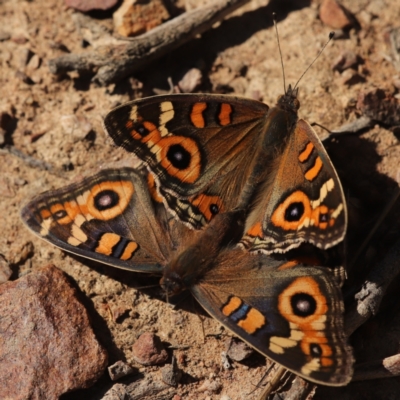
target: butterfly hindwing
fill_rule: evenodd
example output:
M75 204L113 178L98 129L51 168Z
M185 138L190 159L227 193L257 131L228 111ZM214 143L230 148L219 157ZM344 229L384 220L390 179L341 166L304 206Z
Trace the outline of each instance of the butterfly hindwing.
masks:
M343 303L341 293L335 278L326 268L302 265L295 261L284 262L275 260L264 254L250 255L246 250L231 249L220 254L213 269L207 272L200 282L191 289L195 297L210 314L237 335L257 350L286 368L311 381L336 386L347 384L351 378L353 359L343 331Z
M93 176L58 190L51 190L36 197L23 208L21 215L26 225L38 235L44 239L67 251L111 265L137 271L160 272L168 252L169 239L168 232L161 228L157 220L152 200L149 196L146 181L141 173L129 168L104 170Z

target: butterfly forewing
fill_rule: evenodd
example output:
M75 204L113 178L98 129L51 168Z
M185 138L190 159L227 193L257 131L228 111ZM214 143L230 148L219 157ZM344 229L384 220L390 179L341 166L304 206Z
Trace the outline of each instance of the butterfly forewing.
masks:
M260 192L264 196L259 196L257 203L247 221L246 232L243 242L251 251L262 251L268 254L275 252L285 252L294 247L298 247L301 242L309 242L323 249L333 246L343 240L347 226L347 213L345 200L340 181L327 153L314 131L308 123L300 119L297 124L293 134L289 138L283 153L278 160L278 165L273 172L273 185Z
M23 220L29 228L44 239L67 251L111 265L137 271L160 272L168 254L169 237L167 232L163 231L156 219L153 204L148 194L145 180L140 173L128 168L105 170L80 182L60 189L46 192L38 196L25 206L21 213Z
M263 254L251 255L241 249L233 249L224 252L218 257L215 268L209 271L198 284L193 286L192 291L197 300L215 318L257 350L286 368L307 379L319 383L335 386L345 385L351 380L353 359L343 331L343 301L337 282L327 269L320 267L303 266L294 261L283 262L275 260Z
M229 96L204 94L206 95L177 95L157 96L125 104L111 111L106 117L104 123L105 128L116 144L137 155L153 173L160 194L164 199L167 207L182 221L195 228L205 226L216 213L230 210L234 207L249 174L258 149L263 120L268 113L268 106L257 101ZM186 201L183 203L190 206L187 213L185 207L175 201L176 197Z

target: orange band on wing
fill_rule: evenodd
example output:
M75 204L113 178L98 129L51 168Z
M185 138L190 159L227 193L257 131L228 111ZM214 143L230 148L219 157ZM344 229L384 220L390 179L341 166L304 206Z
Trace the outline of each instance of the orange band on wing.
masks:
M302 161L302 163L308 160L314 148L314 146L310 141L306 146L304 150L300 153L298 158L301 163Z
M224 126L229 124L233 121L231 119L232 107L230 104L226 103L222 103L221 106L219 116L218 115L220 125Z
M317 177L323 166L323 164L321 158L318 156L317 156L314 163L313 167L312 167L306 172L304 176L308 181L312 181Z
M202 113L207 107L207 103L203 102L198 102L193 105L190 115L190 119L193 125L197 128L204 128L205 126L205 121Z

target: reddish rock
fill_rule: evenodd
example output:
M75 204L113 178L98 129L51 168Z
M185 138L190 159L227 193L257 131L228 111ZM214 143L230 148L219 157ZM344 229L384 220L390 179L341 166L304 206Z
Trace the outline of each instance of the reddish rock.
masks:
M159 338L155 335L151 333L143 333L135 343L132 348L133 353L132 355L135 361L143 365L153 365L162 364L166 362L168 358L168 354L164 348Z
M322 22L328 26L334 29L343 29L347 28L352 25L353 21L349 11L347 10L340 4L335 0L324 0L320 8L319 15Z
M115 31L119 34L126 37L139 35L148 31L163 23L165 21L170 18L170 15L162 0L154 0L146 2L142 2L137 0L125 0L121 6L113 15Z
M83 12L87 12L89 11L98 9L105 10L109 9L113 7L117 4L118 0L65 0L65 3L67 6Z
M107 363L107 354L97 341L91 328L86 310L76 297L76 291L71 286L64 273L51 265L16 280L0 285L0 360L0 376L1 398L15 399L56 399L62 394L76 389L89 387L102 375Z

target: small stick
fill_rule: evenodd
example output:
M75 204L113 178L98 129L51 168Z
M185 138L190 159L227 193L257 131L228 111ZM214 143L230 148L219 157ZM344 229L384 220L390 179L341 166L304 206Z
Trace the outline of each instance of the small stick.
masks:
M47 171L57 176L63 176L63 171L57 169L53 166L45 161L39 160L24 153L15 147L11 145L7 145L2 149L0 149L0 154L8 153L13 155L17 157L23 161L27 165L31 167L36 168Z
M279 383L284 374L287 370L283 366L279 365L278 369L277 369L272 377L265 387L260 395L257 400L266 400Z
M389 285L400 272L400 239L395 244L389 251L384 259L376 265L374 269L369 273L359 292L355 296L356 302L350 306L345 315L345 331L348 336L352 333L372 316L377 314L382 299Z
M400 353L383 359L363 363L356 365L352 381L369 380L373 379L388 378L400 375Z
M209 29L216 23L235 10L250 1L248 0L219 0L210 6L196 9L181 15L130 41L124 41L117 45L102 46L95 51L78 54L67 54L49 61L49 69L54 74L60 74L74 70L85 73L97 71L93 80L104 86L108 84L118 82L138 70L142 69L148 64L187 42L196 36L203 33Z

